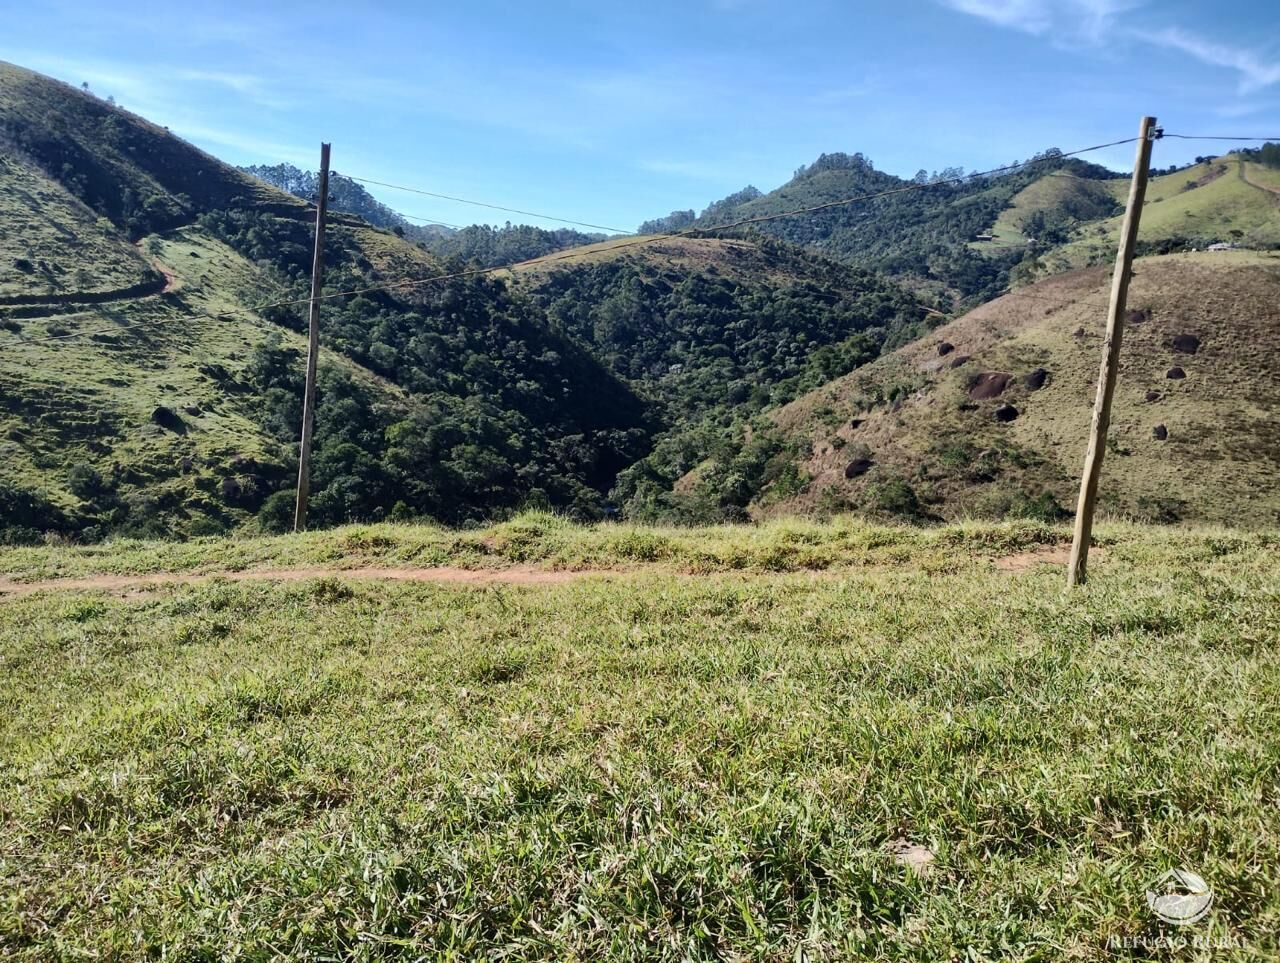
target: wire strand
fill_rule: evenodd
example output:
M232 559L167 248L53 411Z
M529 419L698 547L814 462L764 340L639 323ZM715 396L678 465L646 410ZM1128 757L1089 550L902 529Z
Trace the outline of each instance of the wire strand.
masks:
M610 250L620 250L661 241L709 234L919 190L928 190L943 184L955 184L1010 171L1036 164L1136 142L1139 137L1130 137L1067 152L1057 152L987 170L929 182L907 184L903 186L776 213L743 218L723 224L641 236L631 234L632 240L614 245ZM552 263L583 256L588 253L585 247L576 247L552 255L494 266L453 272L417 279L407 279L319 295L315 300L324 301L382 291L409 289L437 282L456 280L511 270L522 265ZM221 313L202 312L186 316L36 338L20 338L18 344L41 343L193 320L207 319L218 320L253 314L272 308L308 303L313 299L304 297L266 302ZM412 188L399 188L420 193L429 193ZM352 180L362 180L347 174L342 174ZM922 309L937 311L920 303ZM596 226L578 222L567 222L586 226Z
M615 234L634 235L634 231L533 212L455 196L348 174L340 175L351 180L430 197L526 216L605 231Z
M1188 140L1209 140L1222 141L1259 142L1265 141L1272 142L1280 142L1280 136L1270 137L1213 136L1209 135L1189 135L1165 132L1162 136L1170 138Z

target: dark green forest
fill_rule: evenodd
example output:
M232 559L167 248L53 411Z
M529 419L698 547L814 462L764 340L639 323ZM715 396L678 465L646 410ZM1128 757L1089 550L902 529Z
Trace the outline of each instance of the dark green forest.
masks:
M581 345L549 328L537 307L496 279L474 276L396 293L381 291L325 302L321 334L325 344L406 390L402 410L378 410L352 379L330 370L320 380L313 488L317 523L377 518L390 511L456 522L529 503L554 505L588 517L602 512L602 497L617 472L647 450L653 424L648 407L622 380L603 368ZM272 273L285 289L301 297L306 264L305 225L247 210L211 212L201 219L205 227ZM300 425L301 361L290 352L270 345L255 358L253 387L261 399L261 422L277 439L295 445ZM335 230L326 238L326 293L378 283L347 233ZM282 327L304 330L304 316L297 306L268 309L267 316Z
M527 504L547 504L586 518L630 508L638 495L629 481L610 494L622 470L637 465L656 443L687 452L679 464L711 456L744 420L829 380L924 332L928 315L915 298L880 276L819 258L770 237L725 247L742 265L676 268L639 255L609 262L568 263L537 283L514 291L500 279L474 278L421 287L411 295L382 292L327 302L321 318L324 343L407 390L403 411L377 411L352 379L330 372L321 381L313 488L317 522L420 515L456 522ZM308 255L305 224L248 210L227 210L202 216L203 226L260 264L292 292L303 292ZM255 359L253 389L260 398L262 423L280 441L294 445L300 421L301 361L276 345ZM349 236L338 230L328 238L326 292L376 282ZM725 508L744 505L768 479L758 471L726 493ZM283 492L264 503L264 523L284 524L290 492ZM301 331L304 321L297 307L269 310L271 321ZM670 474L676 463L634 469L626 479Z
M508 222L504 226L474 225L430 239L422 245L425 249L441 257L458 259L480 267L495 267L532 259L567 249L594 243L606 239L604 234L588 234L569 228L546 229L527 225L513 225Z
M1082 178L1105 179L1116 176L1105 168L1063 156L1052 150L1036 156L1017 170L992 176L966 177L958 167L930 174L922 169L911 182L877 170L864 154L824 153L812 164L799 168L790 182L765 195L750 187L708 207L694 224L707 229L741 219L811 207L842 199L897 190L901 193L761 223L757 229L834 259L901 278L935 282L956 293L959 303L972 304L993 298L1006 288L1012 267L1034 252L1017 251L995 255L975 251L969 243L988 228L1016 194L1044 174L1059 170ZM928 190L901 190L915 183L931 185Z
M787 402L926 332L931 315L916 297L882 276L822 258L758 233L749 245L725 245L727 264L690 272L641 255L558 270L534 289L533 296L554 324L585 344L652 401L666 430L656 438L653 454L624 472L612 498L627 515L707 521L734 516L773 479L766 468L773 451L761 419L754 444L740 445L744 426L766 409ZM666 496L676 479L713 455L726 476L705 479L703 487L715 494L695 504Z

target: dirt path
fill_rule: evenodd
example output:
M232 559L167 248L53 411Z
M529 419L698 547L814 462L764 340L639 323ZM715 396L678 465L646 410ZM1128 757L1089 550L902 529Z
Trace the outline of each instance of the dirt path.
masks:
M44 591L104 590L129 597L167 586L206 584L213 581L290 583L323 578L484 586L497 584L523 586L558 585L593 577L612 578L626 575L633 570L624 568L599 568L575 570L550 570L526 566L491 569L468 569L452 566L424 567L362 567L304 566L278 569L254 569L205 573L161 572L145 574L104 574L26 581L0 575L0 601ZM988 559L998 571L1015 574L1031 571L1041 565L1066 565L1069 553L1069 546L1043 546L1026 552ZM815 578L827 579L840 577L849 571L842 568L825 568L796 572L724 572L715 574L760 577L807 574ZM678 570L661 569L662 574L694 578L695 574ZM1091 554L1097 561L1105 558L1106 550L1095 548Z
M91 306L139 300L157 296L169 291L175 282L172 275L161 273L154 278L124 288L93 292L48 293L35 295L19 295L0 297L0 307L42 307Z
M1280 206L1280 189L1272 188L1258 183L1252 180L1247 176L1245 162L1239 163L1239 175L1241 180L1248 185L1254 188L1265 192L1271 195L1277 206Z
M608 570L572 571L552 571L525 567L485 570L476 570L453 567L392 567L339 568L315 566L286 569L267 569L223 572L207 574L165 572L161 573L130 575L107 574L26 582L0 577L0 598L25 595L40 591L103 590L132 593L169 585L191 585L204 584L216 579L238 582L258 581L293 582L322 578L361 579L480 585L498 584L529 585L561 584L590 576L618 574Z

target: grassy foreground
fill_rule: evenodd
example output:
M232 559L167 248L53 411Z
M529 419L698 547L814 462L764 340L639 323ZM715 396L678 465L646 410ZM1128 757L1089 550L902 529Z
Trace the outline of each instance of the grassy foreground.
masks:
M580 570L581 576L543 585L438 585L325 575L294 582L215 580L129 591L47 589L0 598L0 957L18 959L850 959L927 960L1276 959L1280 916L1280 534L1103 527L1090 586L1068 598L1059 566L998 558L1062 542L1062 530L1032 525L955 526L928 530L792 523L687 531L574 526L539 515L474 532L383 525L282 538L2 550L0 574L16 581L111 573L440 564ZM1211 915L1188 930L1163 929L1145 906L1146 885L1174 866L1200 873L1216 894ZM1229 948L1167 948L1158 940L1194 937Z

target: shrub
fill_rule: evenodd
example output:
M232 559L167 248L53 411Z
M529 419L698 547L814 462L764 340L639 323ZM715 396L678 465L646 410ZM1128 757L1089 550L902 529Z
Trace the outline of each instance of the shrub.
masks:
M265 533L282 533L290 531L293 525L297 495L294 488L273 493L265 499L257 516L259 525Z
M80 462L68 469L67 479L68 487L74 495L84 501L90 501L111 492L111 487L97 470L87 463Z
M920 501L914 488L905 480L891 479L871 486L868 491L872 506L877 510L887 514L915 518L920 516Z
M26 490L8 482L0 481L0 544L37 544L43 540L43 532L64 530L66 526L66 518L43 494Z

